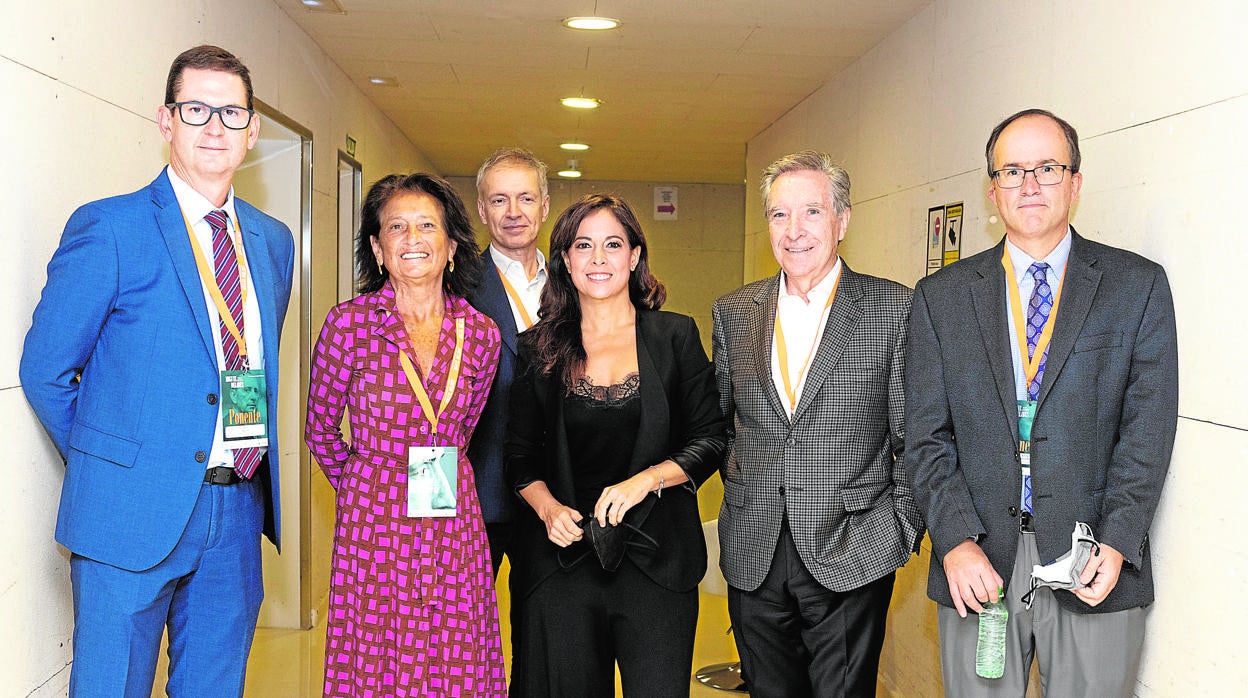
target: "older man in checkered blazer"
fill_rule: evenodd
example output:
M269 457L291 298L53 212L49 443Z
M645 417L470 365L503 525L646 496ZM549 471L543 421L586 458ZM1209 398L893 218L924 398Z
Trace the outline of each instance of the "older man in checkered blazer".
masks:
M782 271L720 298L713 307L713 355L723 409L729 421L730 449L723 468L724 498L719 521L722 571L729 584L729 607L745 680L752 696L874 696L879 657L896 569L916 551L924 528L903 469L904 421L903 374L911 290L896 283L853 272L836 254L850 219L849 175L822 153L804 151L780 159L765 170L762 186L772 248Z

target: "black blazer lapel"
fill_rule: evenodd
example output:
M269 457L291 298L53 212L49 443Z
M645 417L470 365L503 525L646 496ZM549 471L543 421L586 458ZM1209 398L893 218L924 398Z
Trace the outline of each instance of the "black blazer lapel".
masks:
M1061 294L1054 329L1038 397L1038 403L1042 403L1059 375L1070 354L1090 311L1101 277L1101 271L1095 267L1099 260L1090 255L1090 251L1083 239L1072 229L1072 245L1061 287Z
M670 417L669 404L660 371L647 344L647 314L638 311L636 325L636 345L640 382L639 389L642 409L637 437L630 466L630 474L635 474L665 459L668 445L665 439L670 429ZM646 497L627 516L630 523L641 527L656 503L655 497Z
M1018 417L1012 353L1018 350L1010 335L1006 314L1006 299L1005 274L1000 262L1004 247L1004 237L991 254L984 257L978 271L981 278L971 284L970 290L976 319L978 323L993 379L997 386L1003 410L1014 436L1017 441Z
M483 269L479 286L470 293L468 299L475 308L493 319L498 327L504 345L514 356L517 352L516 338L518 331L513 312L505 290L502 284L500 274L487 247L481 255Z
M861 306L862 295L861 278L842 261L841 277L837 283L836 295L829 313L818 349L812 358L803 384L802 395L793 415L795 423L809 407L849 343L853 331L863 314Z

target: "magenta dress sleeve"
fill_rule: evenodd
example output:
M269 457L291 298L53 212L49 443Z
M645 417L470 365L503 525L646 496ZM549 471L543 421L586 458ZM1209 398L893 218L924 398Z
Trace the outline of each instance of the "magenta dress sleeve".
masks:
M305 443L334 488L338 488L344 466L352 451L339 429L348 399L352 368L350 364L352 331L341 326L344 316L339 308L334 308L328 314L312 355L305 425Z

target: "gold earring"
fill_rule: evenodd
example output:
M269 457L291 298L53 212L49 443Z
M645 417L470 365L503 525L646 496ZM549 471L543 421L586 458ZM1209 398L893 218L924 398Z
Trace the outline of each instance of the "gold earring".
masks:
M454 272L455 266L454 260L452 257L449 261L448 266L448 272Z
M380 274L384 273L383 266L382 262L379 260L377 261L377 265L378 273Z

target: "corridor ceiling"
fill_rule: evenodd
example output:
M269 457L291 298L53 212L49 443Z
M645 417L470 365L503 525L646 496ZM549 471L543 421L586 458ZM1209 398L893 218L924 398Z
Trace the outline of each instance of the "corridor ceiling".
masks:
M743 183L746 142L928 5L929 0L338 0L346 14L311 12L297 0L276 1L386 115L403 131L445 176L471 175L494 147L516 144L530 149L557 171L576 158L587 180ZM597 14L622 20L621 28L605 32L575 31L560 25L563 17ZM591 96L603 102L597 111L573 110L558 103L565 96ZM584 153L561 151L559 143L575 139L592 146ZM371 85L370 77L395 78L396 86Z

